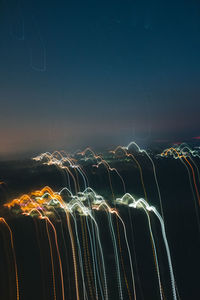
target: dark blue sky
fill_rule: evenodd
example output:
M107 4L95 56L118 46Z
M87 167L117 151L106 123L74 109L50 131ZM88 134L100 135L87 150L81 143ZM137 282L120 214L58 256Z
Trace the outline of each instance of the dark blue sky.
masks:
M117 0L85 1L79 0L47 1L35 0L30 1L8 0L0 3L0 33L1 37L0 52L1 63L0 68L0 128L1 144L0 155L30 151L51 150L64 148L68 150L88 145L95 146L128 143L131 139L142 143L158 139L183 140L200 135L200 123L199 119L200 103L200 1Z

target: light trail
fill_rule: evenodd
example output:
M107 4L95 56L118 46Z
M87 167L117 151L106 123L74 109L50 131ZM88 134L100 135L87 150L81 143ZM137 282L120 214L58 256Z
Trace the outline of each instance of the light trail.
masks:
M97 154L89 148L70 156L65 151L56 151L52 153L46 152L34 158L36 162L50 166L54 166L64 174L66 185L55 191L49 186L24 194L5 203L3 208L6 216L0 218L0 222L6 226L9 233L15 270L16 290L16 300L19 300L19 283L23 279L17 269L18 262L15 255L14 242L18 237L11 230L6 218L12 216L16 223L21 216L34 220L35 231L41 259L46 254L46 262L49 261L49 266L42 265L41 271L43 277L47 267L50 271L51 288L48 292L43 284L45 298L49 295L55 300L67 300L71 298L78 300L108 300L113 298L121 300L145 298L146 291L142 289L140 280L142 272L137 260L147 251L151 258L148 264L148 268L155 263L155 272L152 282L153 289L160 300L167 300L169 294L175 300L180 299L176 284L170 250L164 221L161 194L158 177L153 158L146 150L140 148L136 143L132 142L126 147L119 146L107 154ZM164 150L159 156L164 157L171 156L176 159L180 159L187 170L191 188L194 198L200 202L199 190L200 176L198 161L200 157L199 150L191 150L186 144L176 148L172 147ZM147 234L152 247L136 253L134 241L137 241L137 229L133 234L132 219L139 209L143 209L148 226ZM139 177L142 189L141 197L134 196L127 191L125 161L129 168L134 163L135 172ZM153 177L159 209L150 204L151 200L151 194L147 189L146 175L143 163L143 158L150 163L149 168ZM90 167L96 167L95 174L99 172L98 176L104 177L105 185L105 195L100 195L93 186L89 186L90 176ZM45 237L40 244L39 237L42 231ZM158 226L160 237L159 241L156 235ZM167 282L166 278L170 278L170 288ZM117 182L117 193L114 182L115 178ZM119 168L114 165L115 161L119 163ZM136 154L132 151L132 147L136 148ZM167 270L163 271L164 265L167 265Z
M7 222L6 222L4 218L1 217L0 219L0 223L1 221L7 228L9 232L10 238L10 240L12 252L14 263L15 272L16 288L16 300L20 300L19 289L19 284L18 271L16 258L14 245L13 238L12 230L11 229Z
M162 157L166 157L171 156L175 159L179 159L181 162L186 168L188 175L191 189L194 201L195 211L199 234L200 232L200 222L199 211L196 203L196 199L197 197L198 204L200 207L200 196L195 175L194 169L192 165L193 163L195 167L197 171L198 177L198 182L200 179L198 166L196 165L191 157L200 157L199 152L195 151L192 151L187 145L183 144L176 148L172 147L169 148L164 150L159 156ZM191 160L192 164L190 163L189 159ZM191 174L190 172L191 169ZM191 175L192 172L192 177ZM193 178L193 183L192 181ZM195 193L194 191L195 188ZM196 192L196 196L195 195Z
M133 265L130 247L128 241L125 224L119 214L118 210L109 206L102 197L98 195L90 188L85 189L79 197L74 195L70 192L72 199L68 204L64 202L61 195L66 189L69 193L69 189L65 188L58 192L54 192L48 187L46 187L41 190L33 192L28 195L23 195L20 199L16 199L5 205L10 209L18 205L24 215L32 215L36 210L40 219L44 219L46 223L46 227L49 243L51 259L54 297L55 300L57 300L55 270L55 264L53 256L52 242L50 236L48 225L50 225L54 233L54 237L59 263L62 292L62 299L65 300L64 283L61 258L58 245L56 229L49 217L45 216L46 212L50 209L52 212L55 210L54 205L51 210L51 201L56 201L60 208L66 213L67 227L68 228L71 242L76 290L76 299L80 300L80 292L78 270L80 266L84 295L84 299L88 299L87 291L85 281L85 272L83 266L83 261L84 259L78 235L79 230L76 222L76 218L73 212L77 212L87 218L91 219L94 223L96 234L88 234L92 251L93 263L93 268L96 290L96 299L98 299L97 287L97 283L96 279L98 279L102 299L108 300L108 292L103 249L102 249L98 226L94 216L93 211L98 211L102 208L106 211L110 230L110 236L112 240L118 281L119 299L124 300L123 290L121 285L122 275L120 265L120 254L121 258L122 268L130 299L130 292L128 285L122 254L120 238L115 234L114 225L111 215L115 214L122 225L123 226L124 238L126 242L127 254L129 258L129 263L131 271L132 282L132 286L134 293L134 299L136 300L137 296L134 276L133 271ZM126 204L127 198L133 202L127 206L136 208L141 207L144 209L147 214L152 211L156 215L160 222L168 259L170 273L173 291L173 299L176 300L175 285L170 253L165 231L164 223L162 218L155 208L149 205L145 200L141 199L137 201L129 194L125 194L121 199L116 199L116 204ZM151 236L153 243L154 252L156 259L156 263L161 299L163 300L161 282L157 254L149 217L148 215ZM98 270L98 265L100 264L97 253L97 244L101 254L101 264L103 267L104 288L105 296L101 289L101 285L100 274ZM89 193L93 198L91 205L87 207L85 204ZM75 237L74 235L70 219L70 214L74 220L75 230ZM87 221L88 233L90 232L89 225ZM76 246L75 240L77 241L78 249L76 251ZM98 244L94 243L94 239L97 239ZM77 252L78 250L79 264L77 258ZM119 240L119 245L117 242L117 236Z
M167 239L166 235L164 222L161 216L155 207L151 206L143 199L135 200L135 198L129 194L122 197L122 198L116 199L116 201L123 204L123 199L126 196L130 197L133 203L129 204L129 207L137 208L141 208L145 210L145 212L153 212L157 217L160 223L162 232L163 238L165 244L165 248L167 253L168 262L169 266L171 281L173 295L173 299L176 300L177 300L176 289L174 274L171 260L171 256Z

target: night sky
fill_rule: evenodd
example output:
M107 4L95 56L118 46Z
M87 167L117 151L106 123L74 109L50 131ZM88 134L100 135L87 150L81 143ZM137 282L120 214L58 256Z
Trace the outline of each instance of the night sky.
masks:
M75 150L89 145L93 147L107 147L117 144L126 144L132 140L146 145L151 141L168 140L173 141L189 139L200 135L200 123L199 119L200 103L200 1L126 0L70 0L47 1L35 0L5 0L0 2L0 134L1 141L0 157L14 156L36 151L50 151L58 149Z

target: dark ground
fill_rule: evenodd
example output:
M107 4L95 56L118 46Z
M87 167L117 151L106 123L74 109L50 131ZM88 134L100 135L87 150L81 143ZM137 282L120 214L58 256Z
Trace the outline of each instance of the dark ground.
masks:
M158 158L154 159L162 200L166 231L171 252L173 267L180 298L184 300L194 300L199 299L199 280L200 260L199 256L200 244L200 234L198 225L199 211L198 201L193 196L187 170L180 160ZM20 300L42 299L52 299L52 279L50 275L48 240L45 235L44 224L35 225L35 222L32 217L21 217L8 214L3 209L0 216L5 217L13 232L14 242L19 275ZM140 210L133 210L129 211L127 207L118 207L119 211L126 225L128 239L133 259L137 293L137 299L155 300L160 298L147 221L145 213ZM0 162L0 180L4 182L0 189L0 197L1 205L12 199L36 189L40 189L48 184L55 192L66 186L66 181L62 171L54 166L47 166L31 160ZM109 299L118 300L118 285L112 244L110 238L106 215L102 212L97 212L95 217L99 226L102 239L102 246L104 251L109 289ZM1 299L15 299L15 289L10 289L13 271L9 250L8 235L2 227L0 233L0 271ZM70 250L66 241L70 243L69 236L65 232L65 246L63 240L61 226L65 221L63 215L60 222L55 222L63 265L63 270L65 281L66 299L75 299L75 294L73 276L73 267ZM130 161L110 160L111 166L115 166L125 181L127 192L132 193L137 199L144 196L143 190L138 169L134 162ZM82 162L91 186L98 194L103 195L111 205L112 199L107 172L104 167L94 168L91 163ZM166 299L172 299L170 280L166 255L159 224L155 217L151 217L159 259L161 276ZM144 156L140 155L137 158L141 165L147 194L148 202L160 211L159 200L151 163ZM112 173L112 185L116 196L123 196L122 184L116 174ZM127 253L124 247L124 262L129 283L130 281L130 271ZM128 299L128 296L124 279L122 279L122 285L124 292L124 300ZM57 279L56 284L58 292L57 296L60 300L60 283ZM199 184L197 170L194 171L199 189ZM77 214L77 223L80 230L80 218ZM199 160L195 159L196 164L199 168ZM37 234L35 226L39 226ZM117 220L113 219L114 225Z

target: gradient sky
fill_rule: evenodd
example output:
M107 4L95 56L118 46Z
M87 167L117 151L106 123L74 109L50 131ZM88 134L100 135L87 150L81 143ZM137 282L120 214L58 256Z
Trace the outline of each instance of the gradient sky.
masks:
M200 1L126 0L70 0L47 1L37 0L7 0L0 2L0 105L0 135L1 141L0 156L13 155L30 151L43 151L59 149L74 149L86 146L108 146L114 144L127 144L130 140L143 141L169 139L173 140L190 138L200 135L200 123L199 119L200 103Z

